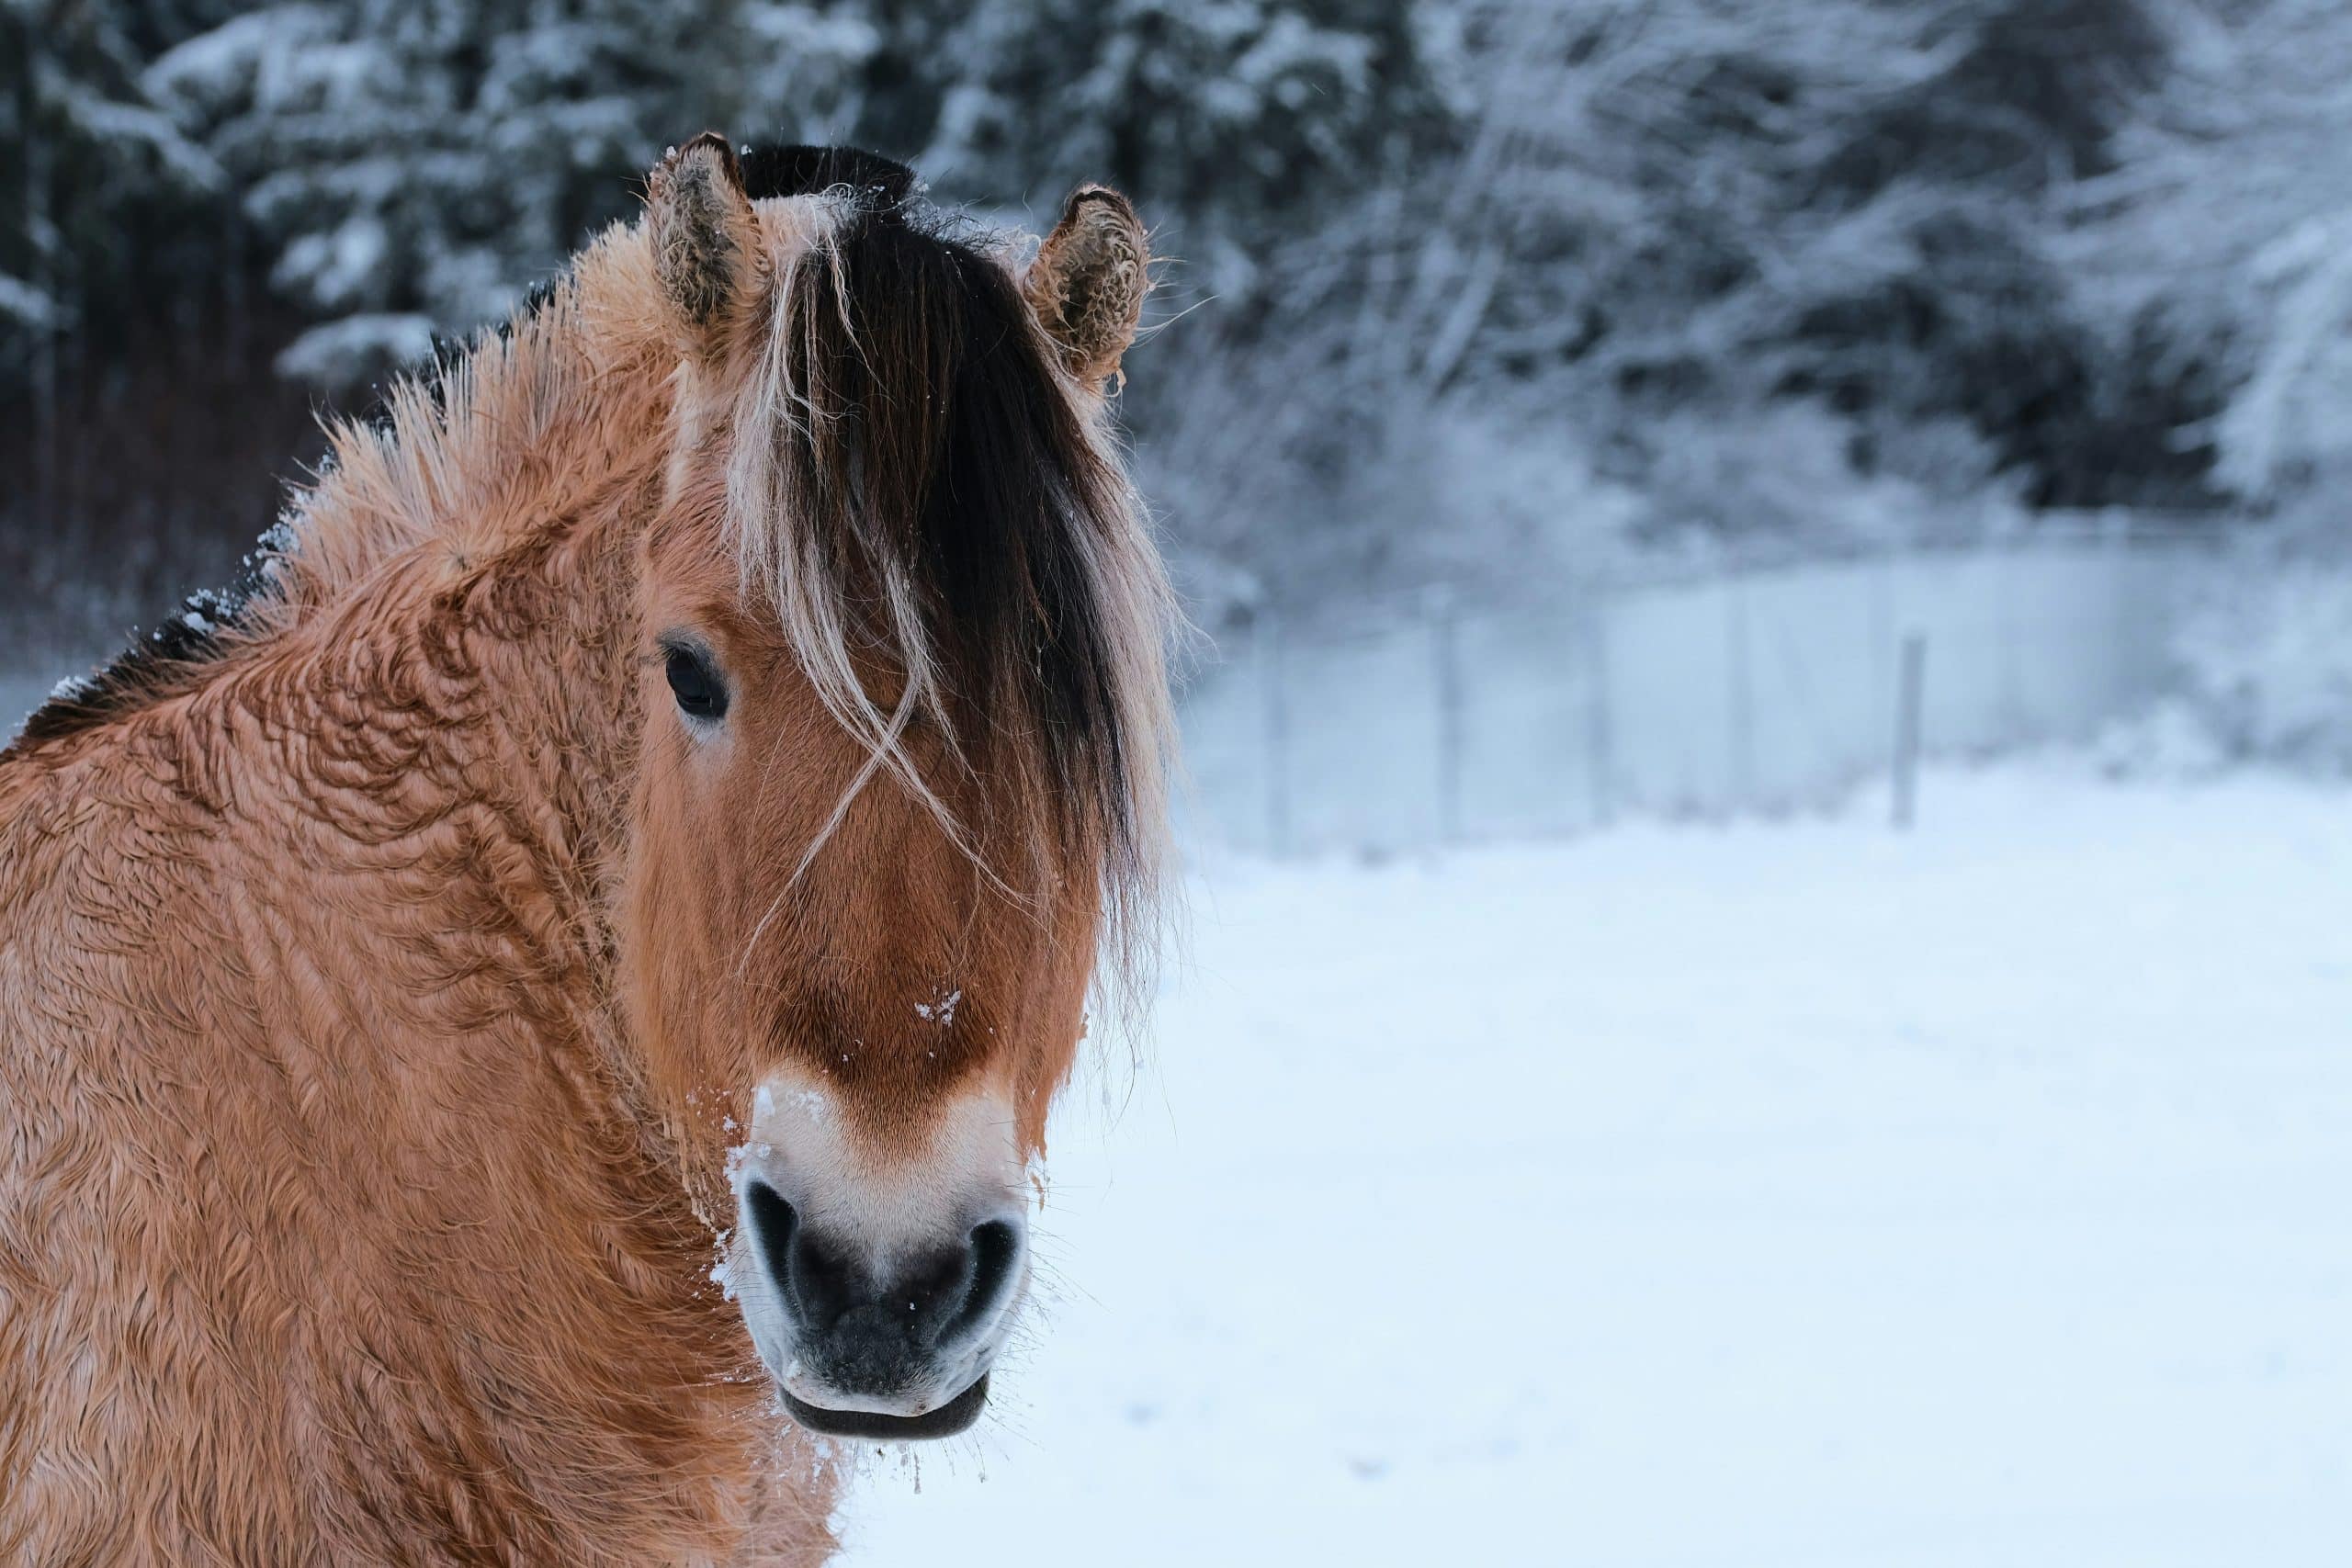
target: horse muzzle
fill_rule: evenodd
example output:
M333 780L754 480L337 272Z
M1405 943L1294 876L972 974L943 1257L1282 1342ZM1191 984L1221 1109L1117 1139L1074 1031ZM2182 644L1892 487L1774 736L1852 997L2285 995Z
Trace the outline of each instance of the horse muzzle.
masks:
M981 1153L951 1137L897 1180L833 1146L829 1118L805 1114L811 1098L804 1089L792 1098L802 1118L759 1117L734 1168L739 1216L729 1257L729 1279L758 1351L778 1383L786 1410L803 1427L827 1436L907 1441L948 1436L970 1427L986 1404L989 1372L1009 1333L1029 1275L1027 1224L1005 1157L954 1158Z

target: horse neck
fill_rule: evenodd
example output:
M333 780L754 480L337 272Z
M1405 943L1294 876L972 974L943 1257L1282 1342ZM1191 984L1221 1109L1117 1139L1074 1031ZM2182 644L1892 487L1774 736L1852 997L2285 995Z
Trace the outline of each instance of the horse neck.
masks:
M282 772L289 809L322 827L306 852L336 875L382 883L386 898L443 902L441 931L454 943L489 925L526 961L527 987L577 1018L589 1009L603 1048L591 1066L629 1095L628 1054L612 1045L612 911L635 773L643 649L636 622L640 536L662 503L667 427L667 377L642 367L594 379L526 444L503 445L476 465L537 478L481 491L489 516L451 515L433 525L395 525L413 541L378 561L345 567L337 587L312 599L219 694L249 728L236 762L263 778ZM311 505L330 552L336 532L368 532L370 502L423 488L403 479L398 447L378 451L383 469L328 481ZM283 739L256 758L249 722Z
M616 1012L612 906L633 781L642 659L636 609L638 544L663 493L659 388L606 389L644 402L601 423L646 432L500 536L428 536L258 649L224 706L238 732L284 737L271 762L241 755L235 785L249 814L288 818L308 864L295 874L256 867L316 952L303 961L340 992L332 1005L367 1048L337 1076L344 1115L423 1175L404 1185L404 1235L449 1235L447 1269L509 1270L531 1288L493 1301L455 1290L432 1323L402 1326L401 1346L415 1365L442 1367L436 1398L503 1401L524 1415L508 1460L516 1485L543 1497L591 1487L616 1447L690 1479L632 1502L644 1517L720 1508L752 1436L748 1350L732 1310L703 1282L713 1238L695 1215ZM363 1315L381 1283L355 1275L348 1310ZM560 452L520 452L524 467L559 461Z
M458 807L490 810L508 848L527 854L532 896L590 946L607 946L606 915L634 773L640 660L636 606L639 541L662 500L667 449L667 378L643 364L588 381L560 419L547 422L529 443L474 451L477 467L534 477L449 501L459 514L408 531L424 536L395 557L351 578L328 602L309 608L281 640L282 658L312 664L309 683L336 694L301 759L345 798L365 797L382 814L423 818ZM338 507L359 511L370 495L417 489L379 473L320 496L321 529L336 528ZM488 517L465 515L469 498Z

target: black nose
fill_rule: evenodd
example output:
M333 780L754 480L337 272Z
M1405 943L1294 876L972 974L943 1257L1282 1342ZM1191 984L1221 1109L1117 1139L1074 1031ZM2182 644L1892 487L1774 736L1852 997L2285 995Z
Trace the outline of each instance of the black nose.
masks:
M935 1366L990 1325L1015 1283L1022 1242L1012 1224L994 1219L977 1224L959 1241L878 1258L854 1237L829 1234L803 1222L795 1206L764 1182L752 1181L744 1189L752 1234L762 1262L797 1332L797 1352L811 1374L834 1388L861 1394L891 1395L931 1381Z

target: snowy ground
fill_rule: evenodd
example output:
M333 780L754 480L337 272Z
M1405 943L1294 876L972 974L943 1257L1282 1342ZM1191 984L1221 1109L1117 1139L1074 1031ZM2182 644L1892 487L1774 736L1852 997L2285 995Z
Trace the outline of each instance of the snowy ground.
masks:
M2121 789L2043 765L1928 778L1920 832L1889 834L1873 801L1844 819L1720 829L1640 828L1555 847L1492 849L1381 867L1216 865L1198 886L1190 957L1170 979L1150 1068L1114 1119L1082 1102L1065 1114L1046 1225L1056 1298L975 1437L871 1459L842 1520L854 1563L1568 1563L1600 1565L2294 1565L2352 1562L2352 798L2269 780Z

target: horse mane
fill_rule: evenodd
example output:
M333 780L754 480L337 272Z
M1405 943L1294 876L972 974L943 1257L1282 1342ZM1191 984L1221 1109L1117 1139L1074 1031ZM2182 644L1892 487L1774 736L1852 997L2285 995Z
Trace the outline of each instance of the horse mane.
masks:
M45 743L81 733L153 705L187 684L196 673L220 658L239 632L250 626L254 600L267 591L249 554L247 572L227 589L201 591L187 596L180 608L143 636L134 627L131 642L96 671L62 680L0 750L0 761L30 750ZM272 536L266 536L261 549L267 555Z
M821 203L812 241L777 262L765 301L765 340L734 394L727 519L746 588L771 606L820 698L873 757L867 773L893 773L968 844L1012 835L1095 860L1114 940L1139 953L1160 863L1171 737L1164 650L1178 618L1140 502L1130 485L1099 399L1064 372L995 241L921 204L912 171L884 158L843 149L776 148L744 156L747 195ZM578 506L625 461L675 437L668 418L677 351L643 224L608 229L529 308L386 392L377 417L332 423L329 455L311 486L294 492L238 592L199 598L93 681L61 694L28 720L12 751L104 723L185 689L209 665L300 623L363 585L386 560L424 546L479 559L517 544ZM903 742L914 724L941 736L947 765L969 788L920 776ZM860 680L878 653L902 679L900 701L883 711ZM987 821L959 822L942 803L946 795L979 802Z

